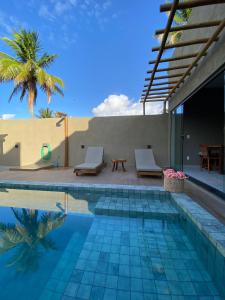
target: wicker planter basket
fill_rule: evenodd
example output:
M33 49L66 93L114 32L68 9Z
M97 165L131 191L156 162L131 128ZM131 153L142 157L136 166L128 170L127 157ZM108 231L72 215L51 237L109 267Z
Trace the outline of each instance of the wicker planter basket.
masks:
M172 178L164 177L164 189L167 191L176 193L180 193L184 192L184 179L182 179Z

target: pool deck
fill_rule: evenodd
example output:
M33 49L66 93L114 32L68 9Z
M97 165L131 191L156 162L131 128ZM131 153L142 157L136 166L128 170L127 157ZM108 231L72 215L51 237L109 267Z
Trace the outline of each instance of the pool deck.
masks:
M71 183L75 183L98 184L111 184L134 185L159 186L162 186L162 179L158 178L148 177L144 177L138 178L135 171L134 167L128 167L126 172L119 170L112 173L111 167L106 167L97 176L93 175L86 175L76 176L73 172L73 168L61 168L45 170L33 171L10 171L6 169L0 172L0 180L25 181L38 181L51 182L58 183L56 182Z
M98 184L121 185L136 186L155 187L160 188L163 184L163 180L159 178L149 177L137 177L134 167L128 167L126 172L120 171L112 172L111 167L109 166L104 168L100 174L96 176L91 175L89 176L76 176L73 172L73 168L62 168L34 171L9 171L8 168L0 168L0 181L15 182L42 182L58 184L56 183L81 184ZM198 187L192 183L188 183L186 186L185 192L195 201L211 213L225 225L225 201L207 192L203 189Z

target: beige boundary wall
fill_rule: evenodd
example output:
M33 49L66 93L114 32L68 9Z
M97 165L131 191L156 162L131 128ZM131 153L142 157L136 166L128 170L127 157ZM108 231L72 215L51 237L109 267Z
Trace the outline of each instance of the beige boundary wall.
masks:
M168 165L168 115L157 115L155 116L136 116L85 118L68 118L69 149L69 167L83 162L87 147L100 145L104 147L105 155L105 160L108 164L111 158L126 158L128 161L127 165L134 165L134 148L146 148L149 144L153 148L157 162L162 166ZM52 119L38 119L16 120L0 120L0 165L15 166L22 166L35 163L40 162L40 150L43 144L47 143L51 145L52 155L51 161L58 161L61 167L64 163L65 148L64 137L64 120L54 118Z

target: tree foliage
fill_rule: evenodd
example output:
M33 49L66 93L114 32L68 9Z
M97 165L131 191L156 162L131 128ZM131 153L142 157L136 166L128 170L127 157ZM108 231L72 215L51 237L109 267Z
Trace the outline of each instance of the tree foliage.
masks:
M38 34L35 32L23 30L14 33L12 39L5 37L1 39L12 49L14 57L0 51L0 82L7 82L14 81L14 87L8 101L11 101L14 96L20 93L20 100L22 101L26 95L27 97L30 111L33 112L33 108L36 102L38 93L38 86L47 96L47 101L50 102L53 94L58 93L63 96L62 88L64 87L64 83L60 78L50 74L45 71L56 59L57 55L53 54L43 53L40 44Z

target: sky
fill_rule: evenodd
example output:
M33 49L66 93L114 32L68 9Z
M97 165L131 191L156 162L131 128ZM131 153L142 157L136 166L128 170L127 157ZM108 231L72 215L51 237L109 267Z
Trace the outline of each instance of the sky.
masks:
M64 97L53 95L51 103L47 104L46 96L39 91L35 111L36 116L40 108L49 108L54 111L66 112L69 116L89 116L126 115L142 114L142 106L139 102L145 82L146 71L150 69L149 60L156 58L156 53L151 53L151 48L158 45L158 41L154 37L154 30L165 27L167 16L159 11L160 4L164 3L164 0L24 0L1 1L0 14L0 37L11 37L13 32L23 28L37 31L43 50L51 54L58 54L57 60L49 67L48 72L62 78L65 84ZM26 100L20 103L19 96L14 97L10 103L7 101L13 88L13 83L0 83L0 117L5 119L12 118L31 118ZM161 103L154 103L147 106L147 113L157 113L161 111ZM0 51L13 55L9 48L0 39Z

